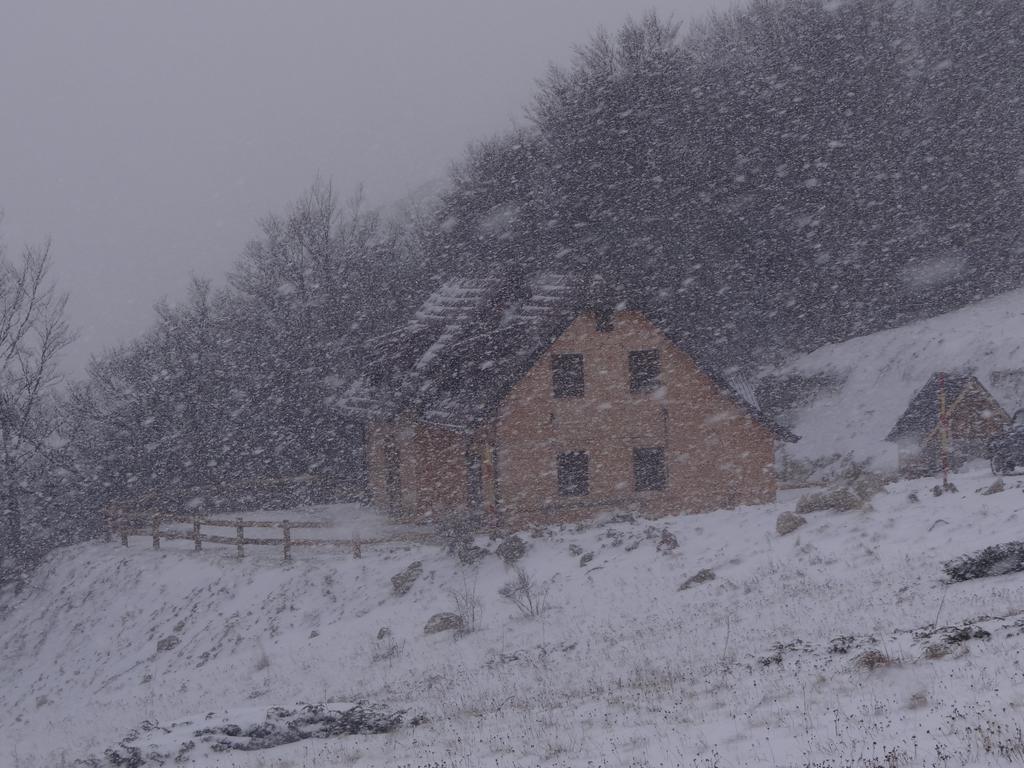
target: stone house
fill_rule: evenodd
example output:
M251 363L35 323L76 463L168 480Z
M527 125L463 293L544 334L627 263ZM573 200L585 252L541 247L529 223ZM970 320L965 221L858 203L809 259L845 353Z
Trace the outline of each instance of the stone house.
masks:
M918 477L941 472L943 468L943 440L946 439L946 460L950 469L955 469L970 459L987 457L987 445L990 438L1005 431L1011 421L1010 416L975 376L967 373L936 372L915 395L886 438L897 445L899 473L905 477ZM945 438L943 434L943 408L945 413Z
M373 503L399 516L426 521L455 513L477 513L484 524L505 527L583 519L606 511L629 510L649 517L771 501L775 498L774 451L776 441L797 439L758 410L749 389L727 379L679 341L637 303L597 299L570 276L545 274L511 285L495 279L460 279L443 284L424 304L409 324L375 343L366 372L339 401L341 409L366 421L368 482Z

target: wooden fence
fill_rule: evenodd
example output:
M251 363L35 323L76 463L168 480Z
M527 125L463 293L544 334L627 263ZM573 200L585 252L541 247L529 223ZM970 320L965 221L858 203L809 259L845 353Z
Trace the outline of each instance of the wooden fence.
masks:
M201 551L204 543L235 545L239 559L244 557L246 546L281 546L284 560L291 560L291 548L298 546L328 546L349 549L355 558L361 557L362 547L401 541L411 543L427 543L436 541L436 535L429 533L403 532L386 538L368 539L339 539L295 538L291 532L299 530L334 528L334 524L323 522L294 522L283 520L279 522L237 519L204 519L198 515L181 515L155 514L145 518L136 514L107 511L109 538L117 534L123 546L128 546L129 536L151 537L153 549L160 549L160 540L186 540L194 542L194 551ZM281 532L280 538L246 535L246 529L275 529ZM234 529L234 535L203 533L203 527ZM163 526L188 526L187 530L170 530Z

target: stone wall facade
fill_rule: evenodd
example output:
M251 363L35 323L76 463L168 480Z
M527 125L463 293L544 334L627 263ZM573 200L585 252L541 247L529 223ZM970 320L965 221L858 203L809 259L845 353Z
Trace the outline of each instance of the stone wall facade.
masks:
M981 385L971 382L954 401L947 403L948 434L948 445L943 446L939 423L939 403L935 404L935 428L918 442L908 439L898 442L899 473L905 477L921 477L941 473L945 462L947 469L956 470L966 462L975 459L988 459L988 443L991 438L1002 433L1010 426L1011 418L1006 412Z
M638 312L619 312L613 317L610 330L596 331L597 319L589 314L578 318L506 397L500 408L496 428L499 475L499 514L510 523L521 520L549 522L583 518L605 510L624 509L652 516L708 510L775 499L774 436L720 390L716 384L685 354ZM552 356L562 354L583 354L585 389L582 398L554 398L552 392L551 376ZM558 454L583 450L589 455L589 493L585 496L561 497L557 479ZM664 490L636 491L633 461L634 448L664 448L666 483ZM661 366L661 386L650 392L630 392L629 352L658 349Z
M639 312L616 312L608 326L599 330L597 317L586 313L575 320L503 399L492 422L471 435L405 419L374 425L368 430L368 455L371 495L378 506L419 520L469 509L499 527L515 528L530 524L576 521L619 509L653 517L771 501L775 498L774 435L727 395L685 354ZM551 360L558 354L583 355L583 396L554 397ZM637 491L633 449L661 449L664 459L664 488ZM566 496L560 492L558 476L559 454L587 454L587 494ZM645 391L630 391L629 352L657 350L660 367L659 384ZM400 477L401 491L389 490L388 461L392 479Z

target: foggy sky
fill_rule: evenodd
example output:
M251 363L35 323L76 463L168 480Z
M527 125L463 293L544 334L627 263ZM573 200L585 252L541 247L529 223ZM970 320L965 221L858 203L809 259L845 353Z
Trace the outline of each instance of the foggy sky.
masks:
M191 273L220 279L257 230L256 219L297 199L317 173L332 180L343 197L362 182L371 204L386 203L440 177L468 143L525 122L522 110L549 64L569 62L573 44L583 43L600 25L614 31L629 15L638 18L650 7L685 24L714 8L731 8L732 0L508 0L164 1L4 0L0 31L0 233L9 255L52 236L58 281L71 295L70 318L81 334L65 365L77 375L91 355L142 332L153 319L152 304L162 296L181 298Z

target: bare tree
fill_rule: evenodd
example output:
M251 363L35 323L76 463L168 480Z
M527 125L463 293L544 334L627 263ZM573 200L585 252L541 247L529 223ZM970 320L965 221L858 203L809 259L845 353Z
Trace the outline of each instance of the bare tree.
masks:
M56 429L56 410L53 406L54 389L62 382L57 364L60 353L74 340L65 313L67 294L59 293L49 277L51 263L50 246L48 242L40 247L26 247L19 262L11 261L0 250L0 467L0 516L0 577L23 563L24 498L31 493L31 481L51 448Z

